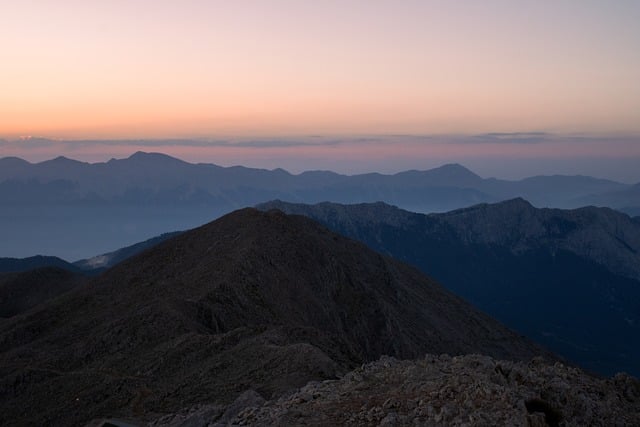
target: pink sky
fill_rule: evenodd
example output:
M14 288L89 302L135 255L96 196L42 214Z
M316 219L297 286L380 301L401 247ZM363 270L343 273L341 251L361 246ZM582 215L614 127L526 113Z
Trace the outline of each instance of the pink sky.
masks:
M582 0L552 2L491 0L481 2L419 1L185 1L117 0L109 1L45 0L0 3L0 47L3 55L0 70L0 137L35 135L57 138L151 138L327 134L450 133L509 132L539 130L554 132L640 133L640 3L628 1L611 2Z
M0 1L0 138L14 141L25 135L64 140L197 139L199 144L112 143L0 144L0 157L12 154L35 161L60 155L94 161L127 156L139 149L165 152L187 160L300 170L318 168L352 172L427 167L449 162L501 166L501 159L537 163L540 170L553 170L545 161L571 169L571 159L605 159L625 163L640 156L640 1L565 0L553 2L514 0L459 1L261 0L247 1L81 0ZM536 131L554 135L533 143L477 140L473 135L497 132L517 133ZM613 165L602 174L617 177ZM256 141L250 148L236 142ZM434 136L390 137L397 134ZM576 143L575 134L587 137ZM357 135L374 135L365 141Z

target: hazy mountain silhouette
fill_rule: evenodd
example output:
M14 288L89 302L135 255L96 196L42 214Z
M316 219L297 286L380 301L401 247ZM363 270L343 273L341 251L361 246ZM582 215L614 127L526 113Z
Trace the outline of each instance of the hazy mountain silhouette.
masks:
M514 181L482 178L458 164L450 164L426 171L408 171L390 175L374 173L348 176L330 172L314 171L293 175L281 169L269 170L240 167L222 167L211 164L192 164L162 154L137 152L128 158L100 163L90 164L61 157L40 163L32 164L16 158L0 158L0 183L4 184L3 193L11 194L11 190L20 183L27 183L44 185L53 182L65 182L73 191L77 201L110 202L121 200L128 191L148 192L150 197L141 201L215 202L225 207L259 202L271 192L271 196L286 195L306 203L333 193L332 199L367 198L374 195L383 195L392 202L396 200L415 204L429 210L449 209L454 196L450 194L448 200L428 200L424 197L417 197L416 189L447 189L453 193L460 191L458 203L520 196L541 205L576 202L581 197L629 189L631 186L607 180L581 176L543 176ZM243 200L240 191L249 191ZM356 190L364 191L359 197ZM38 202L40 198L36 197L31 201ZM251 192L266 193L258 195Z
M608 192L600 194L587 196L579 199L579 202L586 205L605 206L611 207L625 212L633 216L640 215L640 182L626 189L619 191Z
M232 210L276 199L305 203L328 201L350 203L383 201L417 212L443 212L484 202L494 202L520 196L539 206L574 207L583 206L586 197L617 192L624 195L632 186L589 177L563 176L536 177L515 181L482 178L460 165L451 164L425 171L408 171L390 175L374 173L349 176L323 171L312 171L294 175L280 169L270 170L241 167L222 167L211 164L192 164L162 154L138 152L125 159L113 159L107 162L91 164L60 157L44 162L32 164L13 157L0 159L0 231L5 238L0 244L0 253L9 256L28 256L38 253L57 255L67 259L83 259L93 254L102 253L156 236L168 230L189 229ZM626 208L638 205L635 193L630 192L627 201L616 199L615 207Z
M280 209L289 213L307 215L346 236L360 240L374 249L417 266L447 287L498 319L586 368L609 374L622 370L640 375L640 344L637 338L640 334L640 223L623 214L604 208L585 208L573 210L536 209L521 198L492 205L480 205L443 214L424 215L409 212L381 203L353 205L349 206L327 203L312 206L274 202L261 205L262 209Z
M93 164L79 162L62 157L35 164L20 161L18 167L2 167L5 162L14 165L18 159L12 158L0 159L0 181L5 185L0 190L0 195L11 197L17 194L24 200L30 196L24 183L30 184L35 195L31 202L38 202L42 194L51 189L45 186L52 182L73 192L76 201L82 203L104 203L121 202L147 204L152 203L212 203L224 209L230 209L260 202L273 197L293 196L302 201L321 200L331 193L332 198L350 200L361 190L365 189L364 198L383 195L394 200L412 200L416 188L426 187L445 188L454 193L457 188L463 189L457 203L463 203L468 196L471 202L492 198L477 191L471 191L470 183L481 182L481 178L459 165L450 165L424 172L412 171L392 175L370 174L349 176L326 172L309 172L293 175L281 169L267 170L242 167L222 167L210 164L191 164L162 154L138 152L125 159ZM432 206L449 204L456 196L450 194L444 202L437 200L429 202ZM424 203L414 196L418 204Z
M522 197L538 207L576 208L589 205L584 202L584 198L596 194L603 194L613 191L622 191L631 187L614 181L584 176L553 175L551 176L536 176L516 181L511 181L492 179L485 180L477 187L482 191L492 195L501 200L510 199L516 197ZM602 206L615 207L609 205Z
M54 267L66 270L72 272L79 272L83 269L59 258L51 256L32 256L34 257L22 258L0 258L0 273L15 272L22 272L39 268L48 267Z
M481 353L508 359L526 359L545 352L448 292L414 268L370 250L366 246L333 233L305 217L245 209L168 240L120 264L88 282L26 312L0 322L0 424L9 425L16 422L39 425L74 425L105 416L148 418L202 402L227 404L249 388L270 399L310 381L335 378L356 366L386 354L402 358L417 357L427 353Z

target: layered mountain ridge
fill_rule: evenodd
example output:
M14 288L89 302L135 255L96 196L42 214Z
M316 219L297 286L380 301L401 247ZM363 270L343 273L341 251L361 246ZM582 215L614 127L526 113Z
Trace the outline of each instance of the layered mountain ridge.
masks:
M115 159L102 163L86 163L62 157L33 164L17 158L0 158L0 182L8 196L11 188L19 183L30 183L35 186L55 182L66 182L73 190L76 200L90 202L118 200L125 201L127 190L139 190L148 195L146 201L161 202L168 197L180 197L182 201L205 202L220 197L232 206L239 202L234 191L240 189L266 193L248 195L253 200L239 201L257 203L266 197L279 193L302 202L329 200L337 202L362 202L373 196L391 203L423 205L421 210L443 210L459 207L453 200L458 199L457 203L493 201L520 196L540 206L576 207L585 199L597 204L599 195L616 201L612 207L623 207L630 204L629 199L621 200L623 194L635 191L633 186L612 181L584 176L537 176L515 181L482 178L459 164L448 164L429 170L411 170L389 175L374 173L354 175L343 175L327 171L309 171L294 175L282 169L267 170L239 166L223 167L213 164L193 164L159 153L138 152L125 159ZM436 200L404 199L417 188L432 189L433 195L438 195L437 188L447 188L450 194L441 194ZM201 200L193 197L197 194L201 194Z
M10 243L0 244L0 256L28 256L38 253L50 254L69 259L79 259L144 240L170 230L188 229L236 209L275 199L304 203L331 201L339 203L356 203L382 201L416 212L442 212L482 203L490 203L521 196L538 207L574 208L590 204L622 209L636 216L640 208L640 200L633 186L608 180L582 176L541 176L512 181L480 177L457 163L422 171L412 170L389 175L375 173L345 175L324 171L311 171L295 175L281 169L267 170L238 166L224 167L213 164L192 164L163 154L138 152L127 158L91 164L60 157L52 160L33 164L14 158L0 158L0 198L4 202L0 209L0 231ZM38 242L24 236L41 235Z

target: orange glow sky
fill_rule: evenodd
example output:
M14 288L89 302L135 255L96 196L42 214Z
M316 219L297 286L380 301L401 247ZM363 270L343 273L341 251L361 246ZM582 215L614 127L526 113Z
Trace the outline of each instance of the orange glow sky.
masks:
M33 135L69 138L196 137L219 135L277 135L319 133L449 133L544 130L558 132L640 132L640 1L466 1L193 1L1 1L0 36L2 59L0 70L0 136Z
M0 0L0 138L11 140L27 134L55 139L206 138L294 137L308 135L473 135L492 132L546 132L563 135L640 136L640 2L628 0L488 1L276 0L267 1L63 0ZM589 156L604 152L622 157L639 156L638 142L606 147L604 136L599 147L570 146L571 153ZM38 157L37 152L15 147L10 151L0 145L0 154ZM449 148L452 158L474 154L469 144ZM517 148L522 155L553 156L552 144L546 154L539 148ZM197 149L213 159L226 152L216 145ZM192 156L196 148L176 146L170 154ZM269 152L292 157L300 149L282 148ZM391 138L385 149L369 147L371 153L394 152ZM445 158L447 148L432 146L429 152ZM96 148L76 149L76 153L89 157ZM122 146L108 155L133 150ZM304 148L307 158L319 149Z

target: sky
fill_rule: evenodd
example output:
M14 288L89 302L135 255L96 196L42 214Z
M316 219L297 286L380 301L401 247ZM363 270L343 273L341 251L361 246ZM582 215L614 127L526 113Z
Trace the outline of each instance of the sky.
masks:
M241 1L144 1L0 0L0 140L0 156L14 155L33 160L58 154L93 161L126 156L139 148L218 163L295 169L332 169L345 172L427 166L456 161L487 169L487 174L511 176L537 170L542 173L569 170L640 182L632 167L640 152L640 1L618 0L496 1L354 1ZM39 137L58 142L46 148L32 142Z

